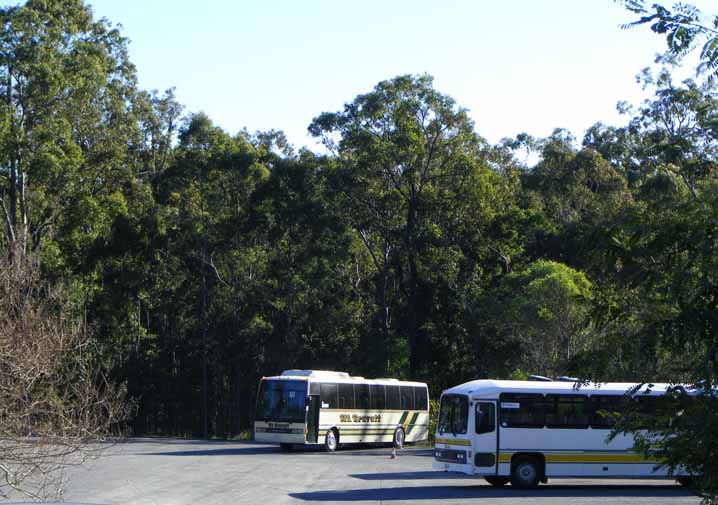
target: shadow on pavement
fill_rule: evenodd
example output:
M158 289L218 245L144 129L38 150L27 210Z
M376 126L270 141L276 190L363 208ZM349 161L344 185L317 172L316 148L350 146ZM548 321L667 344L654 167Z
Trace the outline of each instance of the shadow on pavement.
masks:
M367 450L355 449L350 446L340 447L334 454L339 455L344 454L354 456L384 456L388 457L392 454L392 450L389 448L380 448ZM433 457L434 454L433 449L404 449L397 451L397 458L408 457Z
M279 447L268 447L233 447L231 448L203 449L180 451L137 452L136 455L149 456L222 456L245 455L254 455L276 453L281 452Z
M289 493L290 497L306 501L329 502L350 502L406 500L412 501L450 499L466 499L519 497L558 498L604 497L608 498L655 497L671 497L694 496L690 492L676 486L602 486L570 485L542 486L533 490L499 489L488 486L423 486L369 489L337 490L296 493Z
M254 444L250 441L216 440L192 439L171 438L152 437L134 437L130 438L120 438L112 439L112 444L123 445L144 445L149 444L172 445L200 445L213 446L245 444Z
M455 479L466 479L467 476L462 474L434 471L418 471L414 472L377 473L359 474L350 474L349 477L370 481L380 481L384 480L388 481L393 480L432 480Z

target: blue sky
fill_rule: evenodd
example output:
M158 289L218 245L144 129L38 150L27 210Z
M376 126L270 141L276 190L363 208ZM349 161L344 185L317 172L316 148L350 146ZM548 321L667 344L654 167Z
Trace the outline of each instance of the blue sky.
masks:
M545 137L556 127L567 127L580 139L585 128L598 121L616 123L624 121L614 110L617 100L639 101L642 93L634 78L640 69L651 64L655 54L663 49L665 42L646 27L622 31L618 25L631 19L631 14L611 0L364 0L360 2L333 0L275 0L253 1L231 0L91 0L95 14L123 25L123 34L131 40L130 51L142 88L162 90L173 86L188 111L203 111L231 134L246 126L250 130L283 129L295 146L314 145L305 130L313 117L324 111L336 111L360 93L370 90L377 82L404 73L429 73L435 77L435 87L469 109L479 134L494 142L522 131Z

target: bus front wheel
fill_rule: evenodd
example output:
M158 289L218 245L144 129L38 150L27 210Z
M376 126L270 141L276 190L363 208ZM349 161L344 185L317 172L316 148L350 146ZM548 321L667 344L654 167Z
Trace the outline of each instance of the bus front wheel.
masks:
M333 452L337 450L338 444L338 435L335 429L331 429L326 433L324 447L327 452Z
M537 487L541 478L539 462L534 458L530 457L520 457L513 463L510 479L512 486L523 489L531 489Z
M404 446L405 440L405 434L403 429L401 428L397 428L394 433L393 440L393 446L398 449L400 449Z

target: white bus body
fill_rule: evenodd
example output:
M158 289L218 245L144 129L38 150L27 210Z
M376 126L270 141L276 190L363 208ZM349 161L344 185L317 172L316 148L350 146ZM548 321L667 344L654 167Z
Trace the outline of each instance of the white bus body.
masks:
M481 476L494 485L503 485L510 481L518 487L532 487L553 477L669 478L666 467L658 468L656 460L632 451L634 443L632 436L620 435L607 442L613 420L600 413L618 409L628 390L638 385L627 383L607 383L583 385L577 389L574 382L553 382L477 380L443 391L437 425L433 469ZM641 401L665 394L669 384L654 384L647 395L645 386L635 392L633 396Z
M323 444L327 450L334 451L340 443L368 443L391 442L400 447L405 442L415 442L428 439L428 389L426 383L399 381L395 379L366 379L339 372L304 370L287 370L279 376L261 378L254 427L254 439L259 442L278 443L286 448L294 445Z

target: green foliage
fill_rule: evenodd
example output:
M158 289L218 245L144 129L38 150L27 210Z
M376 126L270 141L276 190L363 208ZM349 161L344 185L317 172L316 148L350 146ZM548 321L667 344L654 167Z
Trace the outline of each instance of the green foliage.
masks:
M641 16L638 20L622 25L623 28L631 28L644 24L649 24L652 31L661 35L665 35L669 54L681 58L700 46L698 73L705 73L711 82L718 74L718 16L706 19L698 8L688 3L675 3L672 9L656 3L649 8L644 0L618 0L630 11Z
M97 335L96 356L139 402L133 426L137 433L242 436L251 425L258 378L289 368L339 369L366 376L392 376L429 381L433 397L444 388L476 377L526 378L526 372L548 375L570 374L602 380L667 381L714 385L718 379L718 277L718 180L715 135L718 105L713 85L671 81L671 68L643 72L639 79L654 94L638 107L620 106L630 117L627 126L593 125L580 143L567 131L558 129L543 140L520 134L493 147L479 136L465 110L435 88L431 76L399 75L350 100L341 111L318 114L308 129L329 152L295 151L280 131L228 134L202 113L185 116L171 89L162 94L138 90L125 39L107 21L93 21L90 9L78 0L33 0L23 6L2 8L0 79L0 209L3 221L0 243L9 258L37 250L44 278L65 284L72 308ZM646 443L658 443L668 465L686 465L704 478L698 482L707 497L715 496L713 397L704 397L682 410L666 410L670 423L656 424ZM712 34L687 5L670 10L633 0L624 3L669 39L669 49L677 54L705 36L704 68L713 69ZM621 430L636 430L630 418Z
M438 417L439 409L439 399L430 399L429 406L429 424L428 426L429 442L433 443L435 437L436 429L436 425Z
M488 228L495 212L500 181L488 167L484 151L486 144L475 132L465 110L458 107L451 98L434 90L431 76L405 76L381 82L369 93L360 95L339 112L320 114L308 128L333 153L331 182L342 206L349 211L343 216L363 245L373 268L371 274L374 291L374 321L370 336L363 345L368 363L380 375L389 371L415 377L431 377L433 351L445 346L445 336L460 331L450 316L452 300L445 297L456 288L464 289L464 278L475 274L464 269L475 269L475 249L488 240L476 236ZM409 352L408 369L396 365Z
M497 289L491 292L491 299L485 299L480 302L489 307L490 319L484 321L488 331L494 331L497 340L504 342L514 351L507 356L504 369L506 373L514 367L547 376L562 375L565 364L576 353L587 347L590 335L589 313L591 298L591 284L584 274L563 264L551 261L537 260L524 270L512 273L504 277ZM514 368L512 374L521 373Z
M521 381L528 380L528 374L519 369L515 369L515 370L511 372L508 376L509 381L510 380L519 380Z

